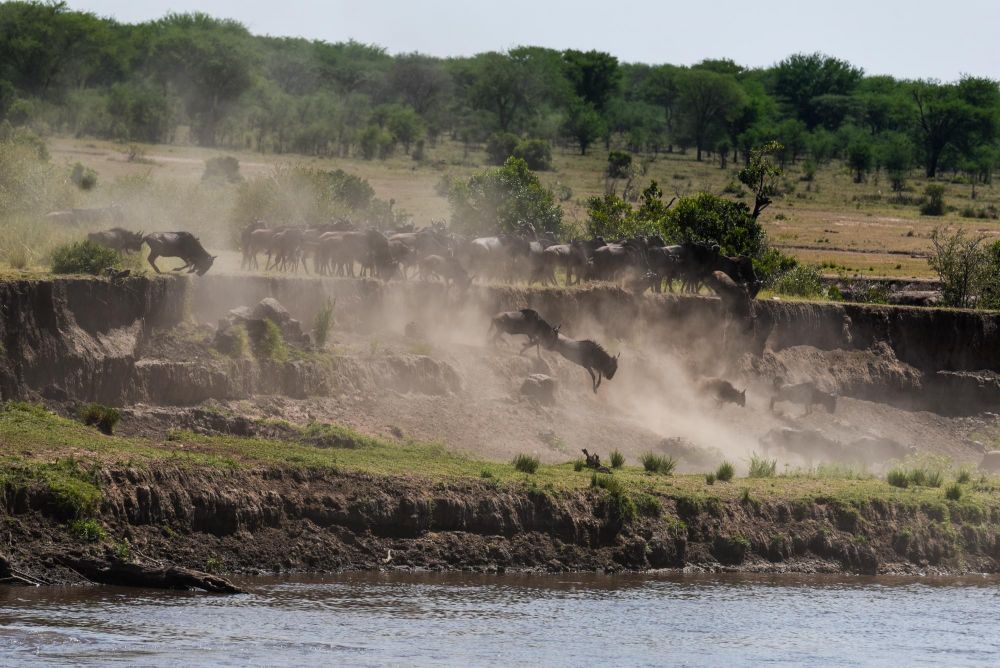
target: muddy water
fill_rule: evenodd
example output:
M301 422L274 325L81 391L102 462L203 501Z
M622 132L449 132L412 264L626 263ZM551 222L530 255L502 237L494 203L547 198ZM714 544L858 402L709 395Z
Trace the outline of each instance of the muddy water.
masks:
M312 579L255 579L244 582L249 594L231 597L99 587L66 589L0 589L0 665L160 665L216 666L241 665L299 666L320 665L762 665L1000 665L1000 580L985 578L953 579L878 579L778 576L498 576L368 574Z

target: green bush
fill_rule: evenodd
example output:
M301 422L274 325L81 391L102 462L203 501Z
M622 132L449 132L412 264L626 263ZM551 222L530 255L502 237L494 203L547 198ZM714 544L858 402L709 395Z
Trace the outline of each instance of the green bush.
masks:
M715 478L721 482L728 482L732 480L735 474L735 468L733 464L727 461L723 461L717 469L715 473Z
M119 268L122 262L122 257L118 252L87 240L80 242L58 246L52 252L51 272L55 274L82 274L99 275L110 267Z
M265 319L264 324L265 328L262 336L257 342L255 353L258 359L268 360L275 362L285 362L288 358L288 349L281 330L279 326L270 319Z
M904 469L894 468L887 473L886 479L887 483L894 487L903 488L907 488L909 484L909 477Z
M715 473L709 473L705 474L705 480L707 485L714 485L716 478Z
M962 484L966 484L970 482L972 473L968 468L962 468L958 473L956 478L956 482Z
M748 476L751 478L767 478L774 477L776 469L776 459L767 459L759 456L753 452L750 461L749 472Z
M328 339L329 333L332 327L333 321L335 301L327 299L326 303L317 313L314 319L313 326L313 339L316 346L320 348L324 348Z
M513 460L512 464L517 471L529 474L534 474L537 470L540 464L539 458L534 456L523 454L518 454Z
M638 511L635 503L626 492L623 485L618 479L611 475L600 474L595 472L591 478L591 488L607 490L609 497L609 507L611 519L620 525L630 523L636 518Z
M963 489L961 485L957 481L947 487L945 490L945 497L950 500L956 501L960 500L963 494Z
M518 135L511 133L495 133L488 138L486 145L486 151L488 163L494 165L503 165L507 159L513 155L520 141Z
M96 520L90 519L77 519L70 526L70 531L73 536L82 541L87 542L99 542L107 539L107 533L101 525Z
M539 139L529 139L519 142L511 154L514 157L522 159L527 163L529 169L537 171L548 171L553 170L551 148L547 141Z
M88 426L95 426L103 433L107 435L112 435L114 427L120 420L121 415L117 409L105 406L95 403L90 403L83 406L79 409L79 416L81 421Z
M82 190L91 190L97 185L98 175L93 169L86 167L77 161L73 167L70 176L71 180L76 186Z
M611 178L627 178L631 176L632 162L633 164L632 156L628 153L616 151L609 152L606 170L606 175Z
M930 216L942 216L945 212L945 207L944 196L945 190L944 186L936 184L928 184L924 191L925 200L920 207L920 214Z
M615 469L621 468L625 462L625 458L623 454L617 449L611 452L610 459L611 467Z
M670 475L676 467L676 462L672 457L659 455L651 452L648 452L641 455L640 459L646 472L666 475Z
M818 297L824 293L824 288L819 271L815 267L800 264L778 275L771 283L771 289L776 293L789 296L808 297Z
M585 460L581 459L578 459L573 461L573 469L576 473L582 471L585 467Z

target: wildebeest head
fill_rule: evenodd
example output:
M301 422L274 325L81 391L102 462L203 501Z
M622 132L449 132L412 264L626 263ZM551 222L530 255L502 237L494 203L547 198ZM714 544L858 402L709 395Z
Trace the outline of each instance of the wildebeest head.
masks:
M212 266L217 256L205 255L204 257L196 261L194 264L195 273L199 276L204 275Z
M613 357L609 356L604 368L602 372L605 378L612 380L618 368L618 360L621 354L619 353Z

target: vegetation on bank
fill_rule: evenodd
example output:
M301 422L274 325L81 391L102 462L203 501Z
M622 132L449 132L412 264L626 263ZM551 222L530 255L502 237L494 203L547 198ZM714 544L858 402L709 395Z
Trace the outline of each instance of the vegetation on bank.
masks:
M277 439L206 436L182 430L173 431L163 440L105 435L74 420L59 417L36 405L9 401L0 408L0 485L10 490L35 485L52 491L59 514L68 519L86 518L94 513L101 497L96 473L103 468L148 466L154 464L187 467L248 468L267 466L322 469L449 482L475 482L534 489L549 493L598 488L626 495L633 504L650 505L641 495L653 495L705 504L711 500L732 501L747 497L757 502L835 502L859 507L876 501L940 508L939 513L1000 512L1000 481L965 471L954 472L954 483L962 488L957 497L952 484L943 487L913 484L903 488L880 479L830 467L737 479L739 484L713 484L700 475L664 475L666 466L651 473L638 466L622 466L610 474L596 474L571 462L543 465L528 454L511 463L487 462L452 452L438 444L405 440L396 442L362 435L337 425L286 426L293 436ZM731 463L715 474L721 480L733 480ZM953 473L942 471L952 483ZM627 515L629 505L619 499Z

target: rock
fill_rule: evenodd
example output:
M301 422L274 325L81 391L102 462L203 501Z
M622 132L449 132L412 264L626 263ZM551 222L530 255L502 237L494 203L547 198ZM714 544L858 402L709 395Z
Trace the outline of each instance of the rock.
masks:
M520 390L520 395L525 398L534 403L542 405L550 406L555 404L555 394L557 387L557 383L556 379L544 374L530 374L522 384Z
M293 320L290 314L284 306L274 298L269 297L261 300L253 309L253 317L257 319L269 319L281 326Z

